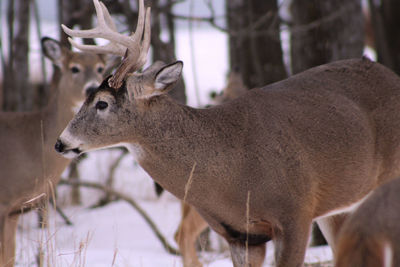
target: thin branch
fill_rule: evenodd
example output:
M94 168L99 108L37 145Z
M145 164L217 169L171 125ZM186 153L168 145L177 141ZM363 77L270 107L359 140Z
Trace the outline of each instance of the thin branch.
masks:
M109 172L107 176L106 185L104 185L108 188L112 188L113 186L115 172L120 163L124 157L128 154L126 149L124 149L120 155L118 157L111 165L109 169ZM104 193L106 194L95 204L90 207L94 209L95 208L104 206L111 202L115 200L111 197L114 196L108 193Z
M174 255L180 255L180 252L169 244L166 238L162 234L156 225L143 209L130 197L113 189L100 184L96 183L81 181L71 181L62 179L59 184L62 185L77 185L85 187L97 189L114 196L119 199L121 199L129 203L143 218L148 224L162 244L165 249L170 253Z

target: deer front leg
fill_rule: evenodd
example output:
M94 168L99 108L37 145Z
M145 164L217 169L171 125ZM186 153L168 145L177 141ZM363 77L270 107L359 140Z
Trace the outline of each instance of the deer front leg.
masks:
M277 232L274 240L275 250L275 255L276 267L299 267L303 266L304 259L310 233L312 220L311 218L302 220L293 215L292 219L297 221L292 221L288 224L283 224L282 229L278 232Z
M18 220L19 215L15 215L11 217L6 214L0 219L0 254L1 252L0 259L0 266L5 267L13 267L15 258L15 237Z
M262 266L265 257L266 251L266 242L258 245L250 245L246 246L246 243L241 241L231 241L229 243L232 260L234 267L257 267Z
M335 215L318 219L317 222L324 236L331 248L335 255L336 250L337 240L339 231L348 215L347 213L343 213L341 214Z
M188 204L181 202L182 215L182 219L179 227L175 234L175 239L179 246L179 249L182 255L183 261L183 265L186 267L201 267L202 265L199 260L197 255L196 248L195 244L198 237L208 225L196 210Z

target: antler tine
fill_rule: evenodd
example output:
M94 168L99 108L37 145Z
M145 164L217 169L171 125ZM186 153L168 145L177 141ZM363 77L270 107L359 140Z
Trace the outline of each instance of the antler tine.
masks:
M145 19L144 4L144 0L139 0L139 8L138 17L138 21L135 32L132 35L132 39L134 42L138 42L142 39L142 35L144 26Z
M136 69L140 69L146 62L147 61L147 57L148 51L150 47L151 33L151 26L150 17L151 9L149 8L147 8L146 13L146 18L144 31L143 36L143 40L141 48L139 57L137 63L135 67Z
M114 22L111 17L111 16L103 2L100 2L101 7L103 12L104 20L109 27L110 28L114 31L117 32L117 28Z
M131 35L132 41L132 45L127 47L127 53L121 64L118 68L113 77L109 79L109 85L114 88L119 88L122 84L122 82L127 73L135 71L142 67L145 64L148 51L150 46L151 28L151 24L150 17L151 13L151 9L149 6L144 13L144 4L143 0L139 0L139 11L138 22L135 33Z
M102 54L112 54L117 55L122 57L125 55L126 49L123 47L117 44L110 43L106 45L101 46L80 44L76 42L71 38L69 36L68 40L72 46L82 51L93 52L93 53Z
M111 43L105 46L100 47L85 45L86 46L80 45L76 46L76 42L71 42L71 44L80 49L85 51L89 51L99 53L111 53L119 55L124 55L125 51L123 52L121 51L125 49L120 47L116 44L119 44L125 47L128 47L132 45L131 37L123 35L117 32L115 25L112 21L111 17L104 5L97 0L93 0L95 6L96 12L98 19L98 26L92 29L88 30L74 30L70 29L64 25L61 25L65 33L73 37L90 38L103 38L109 40Z

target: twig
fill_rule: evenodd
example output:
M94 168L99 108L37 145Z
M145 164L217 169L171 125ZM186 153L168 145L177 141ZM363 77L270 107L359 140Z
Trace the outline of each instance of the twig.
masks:
M148 224L164 247L168 253L175 255L180 255L179 251L170 245L166 239L152 220L142 208L130 197L124 194L113 189L100 184L96 183L81 181L71 181L62 179L59 184L62 185L77 185L90 188L101 190L108 194L114 195L116 198L121 199L129 203L143 218Z

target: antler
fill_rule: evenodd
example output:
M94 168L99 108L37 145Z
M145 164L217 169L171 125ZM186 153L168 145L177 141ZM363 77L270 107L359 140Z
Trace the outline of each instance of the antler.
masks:
M109 80L109 85L114 88L118 88L121 87L123 80L127 73L135 71L139 69L145 64L150 44L151 25L150 24L150 7L146 8L146 13L144 14L144 0L139 0L139 8L138 21L136 31L129 36L123 35L117 32L117 29L105 5L97 0L93 0L93 1L98 19L98 26L89 30L72 30L64 25L61 25L65 33L73 37L90 38L102 38L110 41L110 43L104 46L86 45L82 45L77 43L70 38L68 38L72 46L84 51L106 54L112 54L124 57L120 65L114 75Z

